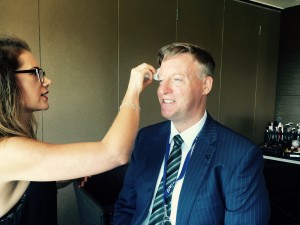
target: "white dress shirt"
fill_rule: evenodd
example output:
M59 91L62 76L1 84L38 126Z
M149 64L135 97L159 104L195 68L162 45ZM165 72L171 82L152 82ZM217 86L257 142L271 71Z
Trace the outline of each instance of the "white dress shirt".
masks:
M191 127L181 133L178 132L173 123L172 121L171 124L171 132L169 141L170 145L170 154L174 144L172 140L175 135L180 134L180 135L184 142L182 145L182 153L181 162L178 174L178 177L182 169L185 160L187 155L188 155L189 150L191 150L193 143L197 135L201 130L206 120L207 116L207 112L205 111L204 115L201 119L201 120ZM176 219L178 202L182 185L184 180L184 176L183 178L177 181L174 188L172 195L171 206L171 212L170 219L172 224L175 225L176 223ZM163 160L161 167L159 175L157 181L154 193L148 215L144 222L143 221L142 225L148 225L148 224L152 209L155 196L163 175L164 167L164 162Z

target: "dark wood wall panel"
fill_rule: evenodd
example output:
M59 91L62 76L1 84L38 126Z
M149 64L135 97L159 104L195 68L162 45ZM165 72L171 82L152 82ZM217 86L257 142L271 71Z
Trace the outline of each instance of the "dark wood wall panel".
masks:
M222 71L220 79L221 83L220 96L220 121L253 141L260 143L263 139L263 133L266 121L263 120L274 117L274 107L275 101L277 57L280 17L280 12L266 9L265 8L235 1L227 1L225 7L223 52L222 57ZM264 92L268 89L271 95L268 99ZM263 105L267 102L266 106Z
M119 12L119 56L120 90L119 94L120 98L124 95L128 82L131 69L136 66L144 62L152 64L156 68L158 67L157 60L157 54L159 49L163 46L170 43L175 42L176 36L176 0L164 0L163 2L158 0L149 1L131 0L120 1ZM160 108L156 92L158 85L159 84L155 81L153 85L145 90L141 96L141 106L142 110L140 127L150 124L163 120L160 113Z
M291 96L281 95L276 97L276 108L275 119L280 120L284 123L293 122L295 125L300 122L300 118L299 117L300 113L299 108L300 110L300 97L298 96Z
M223 21L223 17L224 1L216 0L205 0L201 1L185 0L179 0L178 6L177 37L177 41L193 43L198 45L202 47L211 53L214 58L216 63L216 67L215 72L213 77L214 79L213 88L209 96L207 106L208 111L215 119L219 120L219 111L220 103L219 99L220 81L221 59L222 39Z
M257 7L233 1L226 2L224 35L223 56L222 54L223 65L221 78L220 111L220 121L226 125L252 139L253 129L255 98L258 51L259 23L259 13Z
M88 5L86 2L77 1L75 5L73 0L55 1L48 0L40 2L41 44L42 66L47 72L47 76L54 82L50 89L50 109L45 113L46 115L44 122L44 140L52 142L90 141L99 140L106 132L118 111L118 48L117 44L118 36L118 0L111 0L110 2L102 1L100 5L97 0L90 0ZM62 126L64 129L57 129ZM69 9L72 4L72 10Z
M256 98L254 127L253 132L253 139L258 143L263 142L264 130L267 121L271 121L274 117L275 106L276 96L277 70L279 37L280 35L280 28L281 12L270 9L264 9L262 8L259 10L261 30L259 37L258 61L257 84Z
M40 24L41 28L40 39L42 66L46 71L48 76L53 82L49 95L50 109L44 113L43 128L43 137L45 141L53 143L66 143L84 141L97 141L102 139L118 111L118 38L118 0L102 1L95 0L83 1L66 0L62 1L48 0L40 2ZM72 185L58 191L58 215L59 225L71 224L75 225L79 224L77 210L77 203L74 194Z
M276 100L275 119L281 118L283 123L292 122L295 124L300 122L300 109L299 105L300 97L300 44L299 40L300 34L299 24L300 16L300 5L295 7L289 8L283 11L282 16L281 32L280 41L280 47L278 68L278 72L277 91Z
M39 25L38 14L39 16L38 2L35 0L27 0L25 5L23 1L0 0L0 4L1 8L0 19L0 33L2 34L9 33L14 34L22 38L27 41L30 46L32 51L36 57L38 61L40 61L39 36ZM43 116L43 112L36 112L35 114L39 123L42 124ZM42 137L42 131L43 130L39 129L37 135L38 139Z

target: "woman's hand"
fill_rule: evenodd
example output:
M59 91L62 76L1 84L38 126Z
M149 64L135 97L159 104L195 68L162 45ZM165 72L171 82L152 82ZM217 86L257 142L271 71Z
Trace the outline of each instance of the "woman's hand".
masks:
M140 94L141 91L147 86L151 84L153 80L153 76L156 72L156 69L152 66L146 63L142 63L142 64L136 67L131 70L131 74L128 86L128 88L127 92Z

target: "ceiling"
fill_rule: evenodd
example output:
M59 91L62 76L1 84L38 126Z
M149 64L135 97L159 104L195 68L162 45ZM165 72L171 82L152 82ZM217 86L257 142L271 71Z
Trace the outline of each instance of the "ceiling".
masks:
M272 7L278 8L279 9L283 9L298 5L300 5L300 0L247 0L250 2L254 2L258 3Z

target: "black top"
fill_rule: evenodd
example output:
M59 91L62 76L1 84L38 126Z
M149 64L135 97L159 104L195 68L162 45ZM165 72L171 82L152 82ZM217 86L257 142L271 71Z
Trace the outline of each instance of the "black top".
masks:
M56 182L31 182L28 187L26 191L22 197L16 205L6 214L0 218L0 225L57 225L57 197Z

